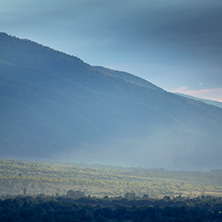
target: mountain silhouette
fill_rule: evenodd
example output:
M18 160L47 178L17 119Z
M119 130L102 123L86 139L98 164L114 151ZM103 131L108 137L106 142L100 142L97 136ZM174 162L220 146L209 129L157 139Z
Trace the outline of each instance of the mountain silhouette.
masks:
M54 160L58 161L95 163L139 167L162 167L172 169L200 169L221 168L222 142L222 109L191 99L170 93L141 78L131 74L100 67L91 66L80 59L38 44L29 40L25 40L10 36L5 33L0 33L0 157L5 158L18 158L36 160Z

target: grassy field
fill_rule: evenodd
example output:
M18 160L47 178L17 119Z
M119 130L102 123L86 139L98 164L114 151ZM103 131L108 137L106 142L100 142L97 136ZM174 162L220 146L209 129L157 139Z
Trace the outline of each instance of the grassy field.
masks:
M64 195L69 189L83 191L88 195L99 197L110 196L108 197L120 196L124 197L127 192L132 192L136 194L136 196L141 197L146 194L153 198L161 198L165 196L175 197L179 195L192 198L201 195L222 196L222 171L218 170L207 172L195 172L173 171L167 171L163 169L124 168L100 166L53 163L48 163L8 160L0 159L0 195L4 195L8 194L13 195L23 194L25 189L27 194L32 195L42 194L57 195Z

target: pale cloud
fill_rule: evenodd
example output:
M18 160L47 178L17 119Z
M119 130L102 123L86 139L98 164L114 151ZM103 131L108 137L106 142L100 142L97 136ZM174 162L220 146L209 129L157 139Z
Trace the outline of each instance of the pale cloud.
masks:
M206 99L213 100L217 101L222 102L222 88L205 89L198 90L194 90L190 89L186 86L182 86L180 87L175 90L171 91L175 93L180 93L189 95L200 98Z

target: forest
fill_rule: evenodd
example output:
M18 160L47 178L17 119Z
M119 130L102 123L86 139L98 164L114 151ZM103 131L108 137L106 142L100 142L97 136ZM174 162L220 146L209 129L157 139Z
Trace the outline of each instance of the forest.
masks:
M191 222L222 221L222 174L221 170L214 170L207 172L168 171L163 169L126 168L109 166L63 163L37 162L0 159L0 222L21 222L25 221L32 222L111 222L119 221L126 222Z
M0 199L0 222L21 222L25 221L34 222L91 222L112 222L116 221L129 222L187 222L191 221L200 222L210 221L214 222L218 221L222 221L222 197L205 197L190 199L178 198L170 199L172 198L154 199L149 198L137 200L135 199L130 200L125 198L111 198L107 197L101 198L90 197L90 196L77 199L70 198L62 196L57 197L53 196L38 195L35 197L22 195L12 198Z
M127 168L102 166L98 165L90 165L82 164L38 162L11 160L0 159L0 196L4 197L9 196L14 196L23 194L35 196L40 194L49 195L66 195L69 190L84 192L87 197L89 195L101 198L105 196L112 197L125 197L127 193L133 193L137 197L142 197L147 194L150 198L164 198L165 195L173 198L180 196L186 198L195 198L199 196L211 196L222 197L222 170L214 170L207 172L201 172L169 171L161 169Z

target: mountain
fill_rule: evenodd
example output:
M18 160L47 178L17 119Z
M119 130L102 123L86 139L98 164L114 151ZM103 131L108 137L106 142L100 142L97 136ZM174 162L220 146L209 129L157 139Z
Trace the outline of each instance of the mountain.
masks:
M10 36L4 33L0 33L0 158L11 158L55 160L105 164L125 166L177 169L196 169L221 168L222 120L222 109L197 101L167 92L145 80L130 74L101 67L93 67L76 57L62 53L28 40L24 40Z
M213 100L203 99L199 98L184 94L178 93L176 94L182 96L183 96L187 98L193 99L199 101L201 101L208 104L216 106L220 108L222 108L222 102L215 101Z

